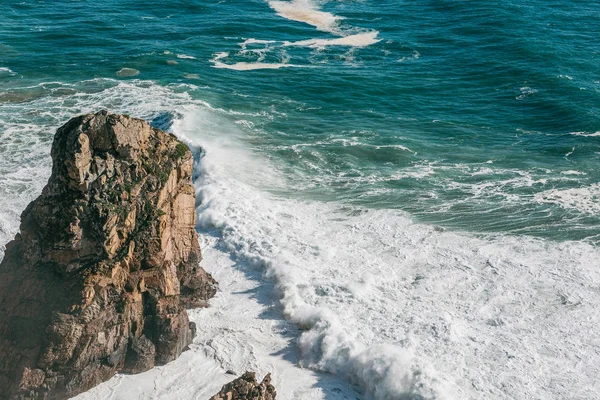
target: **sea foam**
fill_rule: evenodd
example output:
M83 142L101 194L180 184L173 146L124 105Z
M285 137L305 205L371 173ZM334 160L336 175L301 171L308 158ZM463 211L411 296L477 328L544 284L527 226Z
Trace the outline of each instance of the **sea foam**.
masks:
M300 216L291 212L285 204L270 201L250 185L243 183L260 181L263 188L274 187L282 183L275 172L263 161L251 156L239 146L228 146L226 150L209 138L199 138L196 128L200 117L192 112L173 125L173 130L182 137L205 149L206 155L198 165L198 195L202 205L198 209L200 229L220 229L222 236L222 246L230 251L238 262L244 262L251 268L262 268L267 276L275 281L284 315L304 330L298 342L303 366L341 375L358 384L371 395L379 399L391 399L416 395L432 398L439 396L436 379L426 374L426 369L412 362L410 352L392 345L380 344L365 345L352 333L351 326L346 325L331 308L308 301L314 288L313 277L305 272L300 265L304 260L296 254L312 243L296 243L300 248L284 249L278 239L297 241L307 239L296 235ZM246 213L253 213L262 223L252 224ZM241 172L235 178L227 177L229 169ZM316 211L312 207L304 211L310 213ZM280 222L276 222L282 215L286 217ZM300 205L291 203L292 209ZM243 164L243 170L238 168Z
M316 49L323 49L328 47L339 46L351 47L351 50L370 46L381 41L378 36L379 32L375 30L356 33L357 29L339 26L339 22L342 18L331 13L322 11L316 2L309 0L292 0L290 1L268 1L269 6L279 15L286 19L305 23L314 27L318 30L330 33L339 37L329 38L316 38L293 41L283 41L249 38L240 43L241 50L236 54L246 56L251 53L259 58L253 62L243 61L232 63L226 63L220 60L230 56L230 52L218 52L211 61L214 68L219 68L243 71L266 69L276 69L292 67L300 67L305 65L289 63L289 58L282 49L289 47L304 47ZM279 52L281 58L285 58L285 61L268 63L263 61L267 54L272 51ZM262 49L249 48L250 45L265 45ZM352 59L354 58L353 54L349 53Z
M505 398L510 385L510 397L527 398L541 392L550 397L569 396L564 388L576 386L589 396L598 388L593 373L585 368L599 361L589 345L599 338L584 315L600 305L594 293L594 282L600 282L600 274L590 260L598 258L598 249L583 243L554 243L525 237L495 236L478 238L414 223L402 213L391 210L364 210L344 211L331 204L280 199L268 193L281 185L278 172L267 162L235 145L232 155L198 130L198 118L193 110L174 125L174 131L205 149L207 154L198 162L199 229L219 230L221 246L232 254L237 263L253 270L262 269L275 283L284 315L304 330L298 341L303 366L340 375L362 387L369 397L379 399L418 398L458 399ZM547 357L547 349L560 356L560 367ZM530 372L532 362L547 371L544 375ZM561 376L566 385L547 381L546 376Z
M600 184L594 184L589 186L577 188L565 189L552 189L534 194L534 200L541 203L552 203L557 204L566 209L573 209L583 213L594 214L600 213ZM565 171L571 175L580 175L582 172L572 171Z
M229 52L221 52L217 53L211 61L215 68L228 69L240 71L244 71L266 69L277 69L291 67L302 67L300 66L291 64L283 63L267 63L259 61L255 62L238 62L230 64L225 63L221 61L229 56Z
M277 14L286 19L305 23L313 26L319 30L334 33L337 31L337 24L342 18L334 15L328 12L321 11L316 3L310 0L293 0L291 1L269 1L269 5Z
M0 77L4 76L2 75L14 76L17 74L9 68L7 67L0 67Z
M212 239L206 245L227 253L236 266L221 271L223 281L235 281L240 273L255 276L262 271L276 286L260 284L251 292L262 301L278 300L283 314L302 330L293 348L299 348L299 365L336 374L360 386L369 398L383 399L414 398L460 399L553 398L597 399L600 388L597 376L600 357L593 347L600 339L596 324L600 301L596 293L600 278L595 260L600 259L598 248L579 242L558 243L519 236L472 236L416 223L399 211L349 208L341 204L283 198L275 195L290 184L273 160L267 160L244 145L244 131L232 121L245 117L213 107L186 94L194 85L161 86L145 81L92 80L68 87L79 91L77 96L44 96L18 105L20 116L44 109L60 110L57 114L45 113L37 125L28 125L8 107L2 115L2 140L16 140L0 160L0 194L3 199L15 199L0 210L5 238L14 235L18 226L18 214L39 191L50 173L48 151L55 128L73 115L104 108L152 119L165 113L175 116L171 129L195 148L202 146L205 155L195 161L200 234ZM195 378L188 365L206 366L186 357L180 362L139 376L119 377L107 385L113 398L125 399L134 386L141 397L152 395L154 388L161 387L166 399L189 398L204 391L197 387L190 393L188 381ZM267 327L221 338L233 344L227 349L205 338L212 359L228 359L236 368L257 367L263 359L236 364L241 358L220 351L242 352L249 341L271 347ZM315 392L293 392L293 381L287 381L288 398L314 399ZM210 363L210 377L222 374Z
M291 42L284 42L284 46L297 46L319 48L330 46L366 47L381 41L377 37L379 33L377 30L369 32L351 35L333 39L313 39Z
M206 155L199 163L198 193L203 202L198 210L201 229L218 227L223 244L239 263L261 269L275 281L284 315L304 330L298 342L304 366L338 374L361 386L370 397L381 399L413 398L472 399L483 397L502 399L510 382L512 397L525 398L540 393L557 397L569 395L558 382L548 382L545 377L561 375L563 381L589 395L593 392L595 378L582 367L597 362L589 344L598 339L584 316L600 304L593 293L593 286L584 282L600 282L600 275L590 260L598 258L598 250L582 242L555 243L524 237L495 236L476 238L414 223L401 213L390 210L364 210L358 214L337 210L335 205L279 199L267 193L281 183L271 180L279 174L266 163L258 166L256 155L243 152L228 156L209 140L198 136L196 117L191 112L173 130L206 148ZM560 354L561 368L546 356L546 348ZM241 165L255 165L256 171L238 176L232 171L241 171ZM531 362L544 366L546 374L529 373Z
M596 137L600 136L600 131L594 132L585 132L581 131L579 132L570 132L571 135L589 137Z

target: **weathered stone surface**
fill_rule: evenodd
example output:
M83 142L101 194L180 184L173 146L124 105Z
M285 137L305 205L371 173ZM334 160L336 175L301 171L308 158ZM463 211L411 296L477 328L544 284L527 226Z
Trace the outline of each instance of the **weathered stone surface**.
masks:
M268 373L260 384L257 382L255 372L246 372L239 378L223 386L220 392L209 399L212 400L235 400L240 399L263 400L272 400L276 398L276 392L274 387L271 383L271 377Z
M40 196L22 213L20 233L7 246L0 268L0 399L62 399L78 394L108 379L118 371L137 373L174 360L191 342L195 328L188 320L186 306L202 306L215 292L215 282L199 265L201 254L195 230L195 192L191 182L193 160L190 150L173 136L153 128L147 122L129 117L102 112L72 119L57 131L52 148L53 168L51 178Z

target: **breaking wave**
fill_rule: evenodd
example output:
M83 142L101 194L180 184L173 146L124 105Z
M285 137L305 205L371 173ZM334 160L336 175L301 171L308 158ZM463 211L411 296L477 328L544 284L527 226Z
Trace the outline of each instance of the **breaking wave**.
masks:
M220 246L245 268L260 269L275 282L284 315L304 330L298 340L302 366L341 375L362 387L369 397L377 399L446 399L481 398L480 386L501 393L510 381L517 397L527 398L540 393L560 397L568 395L565 388L576 385L586 394L592 394L595 378L584 366L599 362L590 347L599 337L584 316L600 304L590 282L598 282L600 274L590 260L598 258L598 248L578 242L553 243L525 237L495 236L476 238L413 222L401 212L343 207L339 204L283 199L272 193L287 184L274 166L229 136L224 140L198 128L207 118L203 110L188 110L173 126L173 131L206 152L197 163L198 229L220 231ZM561 375L567 386L556 382L546 385L544 377L530 371L531 360L547 368L545 376ZM561 367L547 359L547 350L561 353Z
M582 242L556 242L520 236L475 236L448 231L433 225L417 224L400 211L367 209L334 202L303 201L277 195L291 185L274 160L267 160L244 145L244 132L233 120L249 117L214 108L189 94L197 89L191 85L161 86L148 81L97 79L70 85L49 82L24 91L36 94L25 102L5 104L0 117L0 141L11 146L0 147L0 198L9 200L0 211L0 238L4 243L18 231L18 214L40 192L50 172L49 149L55 129L71 116L104 108L145 118L181 137L197 149L196 180L198 199L198 230L219 232L216 245L236 260L242 270L262 271L275 282L277 293L262 293L278 299L285 316L303 330L297 341L302 366L343 376L375 399L426 399L531 398L536 397L586 399L598 398L597 369L600 357L593 347L600 339L593 315L600 305L596 287L600 277L596 262L600 257L598 248ZM576 196L579 205L592 204L598 188L592 186L580 193L544 193L540 201L563 202ZM57 96L67 89L78 95Z

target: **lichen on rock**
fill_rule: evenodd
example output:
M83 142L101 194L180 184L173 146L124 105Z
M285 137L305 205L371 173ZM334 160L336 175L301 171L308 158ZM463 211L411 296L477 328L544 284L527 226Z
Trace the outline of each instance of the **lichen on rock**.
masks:
M195 192L192 182L192 155L188 148L173 136L152 127L145 121L104 111L74 118L58 129L52 147L53 172L41 195L26 208L21 217L20 233L7 245L0 271L0 398L62 399L78 394L108 379L117 372L138 373L173 360L191 343L195 328L188 320L186 308L203 306L216 290L216 283L199 265L201 254L195 227Z

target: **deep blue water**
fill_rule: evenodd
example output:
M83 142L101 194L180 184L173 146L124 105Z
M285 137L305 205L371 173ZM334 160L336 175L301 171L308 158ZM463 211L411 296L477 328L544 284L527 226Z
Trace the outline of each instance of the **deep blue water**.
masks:
M282 15L274 4L263 0L206 2L202 1L18 1L4 0L1 7L0 30L0 148L1 196L8 199L26 191L28 179L15 172L19 165L34 169L48 162L46 152L54 128L72 113L107 107L152 119L161 113L177 112L182 102L149 104L146 114L128 105L130 92L123 92L123 98L106 98L105 91L125 81L142 90L153 83L196 101L204 101L219 113L217 124L235 127L245 144L276 165L289 182L279 195L332 201L367 208L403 209L419 220L458 230L534 235L559 240L600 240L600 46L600 2L537 1L320 1L298 1L286 4L301 13ZM379 41L366 46L295 44L310 39L332 39L371 34ZM245 63L286 64L280 69L230 70ZM330 25L316 21L328 16L341 17ZM140 71L129 77L123 67ZM25 148L41 146L40 154Z

